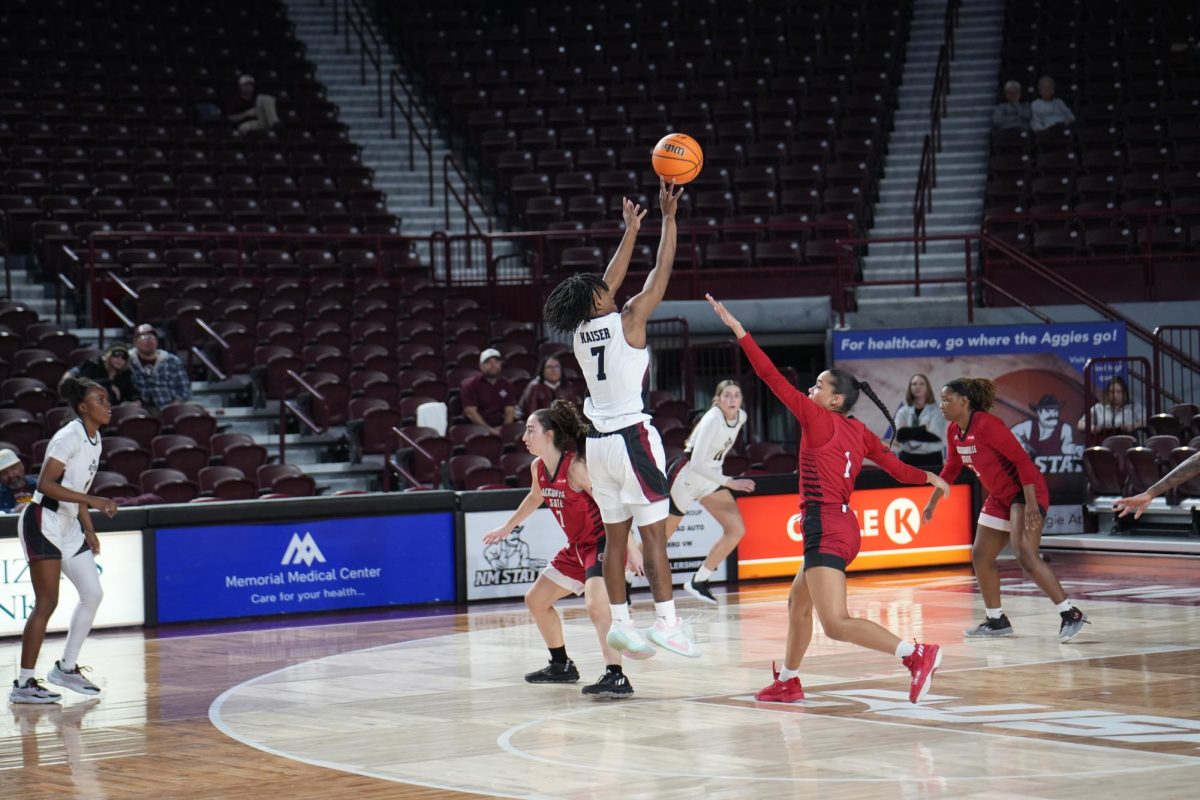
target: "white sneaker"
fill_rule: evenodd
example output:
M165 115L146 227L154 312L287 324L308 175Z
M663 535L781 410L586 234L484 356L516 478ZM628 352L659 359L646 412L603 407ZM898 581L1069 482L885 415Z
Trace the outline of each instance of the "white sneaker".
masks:
M10 693L10 702L17 704L41 704L56 703L61 701L61 695L47 689L35 678L29 678L22 686L17 680L13 680L13 688Z
M54 666L48 674L47 681L58 686L86 695L97 695L101 692L100 688L85 677L82 671L90 671L89 667L78 665L72 670L68 671L61 669L59 661L56 661Z
M691 658L697 658L701 655L700 650L688 625L680 618L676 617L674 625L668 626L663 618L658 618L647 633L647 638L655 644L677 654Z
M653 646L648 643L641 631L632 624L614 620L606 637L607 644L614 649L633 659L646 659L652 657L656 652Z

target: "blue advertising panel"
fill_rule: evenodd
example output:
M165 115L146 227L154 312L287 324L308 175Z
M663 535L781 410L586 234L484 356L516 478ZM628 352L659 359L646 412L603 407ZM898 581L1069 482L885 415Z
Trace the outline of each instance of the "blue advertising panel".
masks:
M444 601L455 599L454 516L450 512L292 522L157 529L156 538L157 620L164 623Z

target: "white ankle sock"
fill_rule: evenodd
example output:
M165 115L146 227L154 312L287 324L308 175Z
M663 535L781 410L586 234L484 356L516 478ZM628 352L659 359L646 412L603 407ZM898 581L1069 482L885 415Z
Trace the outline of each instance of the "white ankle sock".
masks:
M69 663L64 659L60 660L57 663L60 670L65 673L70 672L76 668L76 664L73 662Z
M713 571L702 565L697 571L693 579L694 582L704 582L708 580L712 574Z
M912 642L904 641L902 640L897 646L895 653L895 656L899 658L904 658L912 655L915 651L915 644Z
M799 669L792 670L785 666L780 669L778 678L782 683L793 678L798 677L799 673Z
M1060 613L1069 612L1073 607L1073 605L1069 598L1063 601L1055 606L1056 610Z
M656 616L665 620L668 624L673 626L677 618L675 610L675 605L673 599L667 601L654 603Z
M35 669L27 669L21 668L19 672L19 685L24 686L27 680L35 677Z
M610 604L611 615L613 622L622 622L627 624L631 624L631 615L627 604Z
M985 608L986 617L989 619L999 619L1003 616L1003 612L1002 608Z

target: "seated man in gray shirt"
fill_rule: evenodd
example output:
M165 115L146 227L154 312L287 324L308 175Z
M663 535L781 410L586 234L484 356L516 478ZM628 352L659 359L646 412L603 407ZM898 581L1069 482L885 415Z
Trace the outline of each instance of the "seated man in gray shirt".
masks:
M1032 102L1031 107L1032 116L1031 127L1033 131L1040 132L1059 124L1066 125L1075 121L1075 117L1067 105L1060 99L1055 97L1055 81L1047 75L1038 80L1038 90L1040 97Z
M1005 102L997 105L993 112L992 119L993 129L998 131L1009 130L1025 131L1029 129L1031 117L1031 110L1029 105L1021 101L1021 85L1016 81L1009 80L1004 86Z

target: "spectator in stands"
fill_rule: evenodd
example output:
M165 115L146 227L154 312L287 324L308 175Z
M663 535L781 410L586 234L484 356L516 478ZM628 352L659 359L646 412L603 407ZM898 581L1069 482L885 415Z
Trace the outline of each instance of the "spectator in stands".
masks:
M525 419L536 410L550 407L555 399L567 400L578 407L581 403L577 394L564 380L561 362L555 356L546 356L539 365L536 377L526 386L517 407L518 417Z
M1030 125L1033 131L1040 132L1058 125L1066 125L1074 122L1075 118L1068 106L1060 99L1055 97L1055 82L1050 76L1043 76L1038 82L1038 90L1040 97L1031 103L1031 121Z
M242 74L238 80L236 92L226 105L226 118L234 124L240 133L275 129L281 127L281 122L277 114L275 97L258 94L254 77L248 74Z
M896 435L895 442L899 459L906 463L936 472L943 465L947 423L934 396L929 379L924 374L915 374L910 379L904 403L898 410L895 416Z
M1004 85L1005 102L998 104L993 112L992 119L993 129L999 131L1009 130L1024 131L1029 130L1031 118L1030 105L1021 101L1021 86L1019 82L1011 80Z
M37 485L37 477L25 475L24 464L14 451L6 448L0 450L0 512L7 513L21 512L31 500Z
M110 404L114 407L123 403L141 404L141 396L134 384L133 373L129 361L129 348L123 344L114 344L101 356L85 361L81 364L68 370L67 375L89 378L108 390Z
M1127 383L1122 377L1116 376L1106 385L1103 401L1092 406L1089 412L1091 417L1091 429L1093 434L1110 435L1132 433L1146 425L1145 409L1131 399ZM1081 431L1086 430L1087 414L1077 422L1077 428Z
M461 400L464 413L470 422L488 427L493 433L499 434L501 426L515 421L514 389L507 379L501 376L502 364L499 350L487 348L480 355L480 373L463 381L461 385Z
M137 326L134 336L135 356L131 363L133 383L145 406L160 408L173 402L190 400L191 396L190 380L180 359L174 354L160 349L157 333L152 325L142 324Z

